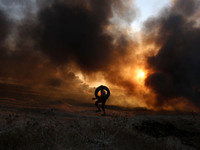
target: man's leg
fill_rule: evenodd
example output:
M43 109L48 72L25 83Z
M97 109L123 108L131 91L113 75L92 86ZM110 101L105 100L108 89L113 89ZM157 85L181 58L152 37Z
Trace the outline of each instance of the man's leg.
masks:
M101 102L98 100L95 102L95 104L98 109L96 112L100 112L101 111L99 105L97 104Z
M106 115L105 110L105 104L106 100L105 99L102 103L102 109L104 113L102 115L106 116L104 115Z

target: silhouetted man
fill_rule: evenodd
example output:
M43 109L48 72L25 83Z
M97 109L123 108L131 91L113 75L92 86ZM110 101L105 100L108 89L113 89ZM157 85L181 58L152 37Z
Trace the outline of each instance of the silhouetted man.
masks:
M105 86L102 85L100 86L95 90L95 94L96 98L93 98L93 100L97 99L97 102L96 100L95 104L98 109L96 112L100 112L101 110L98 104L101 103L102 103L102 109L104 113L102 115L106 116L104 115L106 115L105 110L105 105L106 101L110 95L110 93L109 89ZM98 94L100 90L100 97ZM106 92L107 90L107 94Z

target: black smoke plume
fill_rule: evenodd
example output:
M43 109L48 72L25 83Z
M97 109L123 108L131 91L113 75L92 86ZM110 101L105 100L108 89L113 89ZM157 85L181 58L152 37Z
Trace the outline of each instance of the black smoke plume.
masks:
M199 24L200 4L198 0L185 1L183 0L176 0L171 8L166 8L159 17L149 19L146 23L145 30L148 34L146 40L148 42L157 44L160 48L157 54L148 58L148 63L149 67L153 69L154 73L150 74L146 80L146 86L150 87L156 94L157 100L155 103L155 106L161 106L167 104L171 100L178 98L184 98L189 100L193 104L199 107L200 105L200 40L200 26Z
M53 63L60 65L66 64L73 61L79 66L81 70L87 71L89 72L102 70L107 68L107 67L113 59L114 53L118 55L123 55L126 50L127 42L120 42L126 45L119 45L125 49L122 50L114 45L114 41L116 38L106 33L106 28L111 25L110 20L113 16L113 3L119 7L117 4L122 2L118 0L117 1L107 0L96 0L70 1L64 2L66 1L53 1L50 6L43 6L38 13L36 25L32 27L32 34L29 30L28 32L32 37L36 47L38 49L44 54L48 56ZM118 43L123 38L117 39ZM21 27L23 30L24 26Z
M119 69L123 64L126 57L129 53L128 47L131 43L131 39L117 26L123 22L130 23L135 16L135 10L126 3L130 0L125 2L121 0L70 0L66 1L62 0L47 0L37 1L22 2L24 1L18 1L10 2L4 1L0 2L5 8L9 8L10 12L5 9L0 14L0 25L2 32L0 39L3 39L0 45L5 46L4 50L0 50L2 58L0 61L1 65L0 83L7 79L23 83L31 87L34 86L42 92L41 88L51 88L54 90L59 88L68 94L83 93L89 89L89 86L84 84L75 73L77 70L89 78L96 74L101 73L103 78L109 83L128 89L133 89L134 84L129 82L129 79L125 79ZM7 23L9 17L11 21ZM3 15L4 11L7 15ZM37 6L32 6L33 3ZM73 78L70 77L72 73Z
M5 51L5 43L4 45L7 35L9 34L10 28L9 22L10 23L8 19L7 18L7 17L4 12L0 10L0 34L1 32L0 37L0 58L2 59L5 54L4 55Z
M121 66L123 60L129 53L128 47L132 41L130 39L126 34L121 31L117 32L117 28L115 24L111 22L112 18L117 17L121 22L118 23L126 22L129 23L135 16L135 9L129 8L127 4L121 0L83 0L81 1L75 0L64 1L61 0L57 1L53 1L52 3L41 6L35 20L31 21L28 18L19 28L20 39L30 39L34 45L34 49L39 50L43 55L47 56L52 63L58 66L67 65L74 62L82 72L88 75L93 73L102 72L107 81L122 87L129 89L133 89L133 83L129 83L129 79L123 79L123 75L120 74L116 66L116 65ZM112 77L116 75L116 80Z

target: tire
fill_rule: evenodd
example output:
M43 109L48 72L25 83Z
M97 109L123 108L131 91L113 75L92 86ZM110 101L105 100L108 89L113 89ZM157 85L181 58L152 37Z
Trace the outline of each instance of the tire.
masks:
M102 88L107 91L107 94L105 96L106 99L108 99L110 95L110 89L109 91L108 87L102 85L98 87L97 87L95 91L95 96L98 100L100 97L99 95L98 97L98 93L101 89Z

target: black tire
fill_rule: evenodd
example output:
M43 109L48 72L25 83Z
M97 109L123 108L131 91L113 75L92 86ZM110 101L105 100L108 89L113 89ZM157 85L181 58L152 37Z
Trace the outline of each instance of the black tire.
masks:
M109 91L108 87L102 85L98 87L97 87L95 91L95 96L98 100L100 97L99 95L98 97L98 93L101 89L102 88L107 91L107 94L105 96L106 99L108 99L110 95L110 89Z

